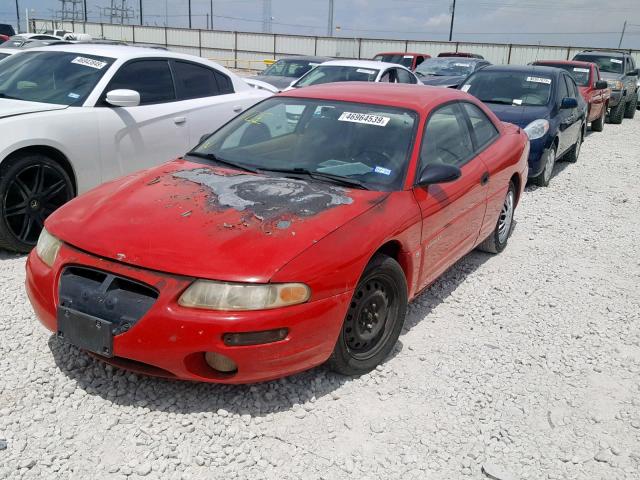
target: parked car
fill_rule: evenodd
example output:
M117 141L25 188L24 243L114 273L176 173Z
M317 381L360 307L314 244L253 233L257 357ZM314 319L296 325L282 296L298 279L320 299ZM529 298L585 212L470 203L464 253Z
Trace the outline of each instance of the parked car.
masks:
M57 40L64 40L64 37L62 36L55 35L43 33L22 33L14 35L9 40L17 40L15 41L24 40L48 40L52 41Z
M262 72L255 76L249 78L261 81L274 86L279 92L288 87L292 82L300 78L314 67L332 59L328 57L308 56L296 56L294 57L289 57L278 60Z
M0 43L9 40L10 37L14 36L16 32L15 31L12 25L8 24L0 24Z
M460 88L480 99L503 121L513 123L524 129L530 140L529 168L528 177L539 186L548 186L556 160L561 158L569 162L576 162L584 139L587 111L587 106L579 92L575 81L566 71L552 67L503 65L486 67L472 74Z
M17 51L13 49L0 48L0 61L16 53L17 53Z
M482 55L464 52L442 52L437 56L440 57L455 57L470 58L485 59Z
M421 84L417 77L407 68L397 64L373 61L361 60L334 60L322 64L315 67L300 79L291 84L291 88L299 88L328 83L355 81L362 82L377 82L392 83Z
M487 61L482 59L449 57L442 57L427 60L414 72L423 84L427 85L456 88L473 72L491 64Z
M198 143L200 137L270 94L252 89L238 77L222 67L199 57L137 47L74 44L26 50L3 60L0 69L0 128L5 134L0 136L0 247L25 252L35 245L44 220L51 212L74 196L114 177L170 159Z
M639 77L633 57L626 52L606 51L586 50L574 56L573 60L591 62L597 64L603 78L608 82L611 92L609 103L609 122L615 124L621 124L624 118L633 118L638 104L638 81Z
M502 123L478 100L457 90L353 83L296 89L267 99L227 124L182 158L104 185L70 202L48 218L38 244L27 260L27 292L39 320L58 337L118 366L149 374L207 382L244 383L271 380L327 362L334 371L348 375L367 373L385 359L395 344L403 325L408 302L475 246L495 254L505 249L513 224L514 212L526 181L528 142L526 135L517 127Z
M406 52L387 52L378 54L372 59L375 61L379 61L389 63L394 63L399 64L413 71L427 59L431 58L431 56L427 54Z
M533 63L533 65L545 66L561 68L567 71L573 78L578 86L580 92L588 107L588 116L587 120L591 125L593 131L600 132L603 130L608 108L608 104L611 92L606 81L601 79L599 69L596 64L589 62L550 60L552 61L542 60Z
M26 38L15 36L9 40L1 44L0 43L0 48L4 49L13 48L33 48L51 45L59 45L72 43L65 40L55 39L57 40L42 40Z

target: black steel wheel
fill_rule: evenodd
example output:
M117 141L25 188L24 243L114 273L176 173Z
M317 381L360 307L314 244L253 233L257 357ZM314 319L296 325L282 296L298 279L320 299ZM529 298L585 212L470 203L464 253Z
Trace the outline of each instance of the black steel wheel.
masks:
M47 217L74 196L73 186L67 173L61 166L51 159L45 156L34 154L9 160L0 170L0 247L20 252L27 252L34 247Z
M405 277L401 267L394 259L383 255L376 255L368 265L355 290L333 353L329 360L329 365L334 371L347 375L363 374L375 368L389 353L397 341L405 318L407 305L407 289Z

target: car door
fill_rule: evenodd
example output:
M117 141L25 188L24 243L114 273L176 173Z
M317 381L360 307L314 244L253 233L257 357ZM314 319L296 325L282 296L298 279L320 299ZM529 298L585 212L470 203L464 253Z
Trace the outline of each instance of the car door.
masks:
M573 134L571 128L575 120L575 109L561 109L562 99L570 97L566 75L563 74L558 77L556 109L559 120L559 131L558 135L559 139L558 152L557 151L558 156L562 155L573 143Z
M407 70L400 68L396 69L396 75L397 83L408 84L417 84L417 77L411 72Z
M190 143L189 132L186 122L185 102L177 101L173 79L168 59L149 59L135 60L124 64L116 73L105 89L96 109L99 124L101 157L104 180L162 163L186 152ZM106 101L106 93L116 89L127 89L137 91L140 95L140 105L129 107L112 107Z
M176 87L176 94L180 105L181 115L180 121L185 121L189 134L189 148L197 145L202 136L213 132L239 113L256 103L258 98L245 92L236 93L230 78L222 72L204 65L182 60L171 60L170 63Z
M419 165L417 171L416 184L421 173L431 165L444 163L459 167L462 173L458 180L448 183L414 187L414 195L421 210L422 218L422 265L419 283L420 289L433 282L442 272L474 246L484 218L486 203L488 173L485 163L475 151L467 117L459 102L453 102L440 107L431 114L427 120L422 141Z
M600 118L603 112L605 99L605 90L596 88L596 83L601 80L599 69L597 65L593 64L591 67L591 79L590 88L592 92L592 111L591 118L595 120L596 119Z
M578 140L582 134L583 120L586 116L585 105L575 81L571 75L564 75L567 85L569 96L577 101L578 105L575 109L570 109L573 111L571 117L573 121L570 128L571 132L571 141L570 146L574 145Z

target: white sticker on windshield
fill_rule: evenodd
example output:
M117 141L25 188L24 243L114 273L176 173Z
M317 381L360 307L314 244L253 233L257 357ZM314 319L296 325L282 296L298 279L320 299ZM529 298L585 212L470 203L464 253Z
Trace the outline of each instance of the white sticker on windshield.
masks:
M616 59L610 59L610 60L612 63L621 64L623 63L622 60Z
M551 84L551 79L547 78L538 77L534 77L528 76L530 77L527 77L526 81L530 82L546 84Z
M461 89L464 92L468 92L468 91L471 87L471 85L470 84L466 84L462 86Z
M355 70L359 73L362 73L372 75L376 73L374 70L360 69Z
M586 68L574 67L573 70L574 71L576 72L589 73L589 69Z
M468 63L454 63L454 66L465 67L469 67L472 66Z
M390 120L390 118L376 115L364 114L349 112L345 112L339 117L338 121L358 123L379 126L385 127Z
M406 55L402 58L409 59L413 58L413 56L411 55Z
M377 166L376 166L374 170L376 174L377 173L389 176L391 174L391 170L383 167Z
M523 103L522 99L513 99L512 103L515 105L521 105Z
M102 62L94 59L83 57L76 57L71 63L85 66L100 70L108 64L106 62Z
M80 95L75 93L69 93L68 96L69 98L76 99L80 98Z

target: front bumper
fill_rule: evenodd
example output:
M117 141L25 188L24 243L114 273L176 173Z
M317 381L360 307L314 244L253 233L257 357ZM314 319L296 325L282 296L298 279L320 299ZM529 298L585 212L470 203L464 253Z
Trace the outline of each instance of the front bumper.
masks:
M28 295L39 321L52 332L57 332L57 318L59 280L64 266L77 265L98 269L152 286L160 292L158 298L145 315L129 330L113 337L113 358L97 357L116 366L149 375L198 381L222 383L250 383L275 379L302 371L324 363L332 352L353 292L345 292L339 295L295 306L271 310L248 312L220 312L183 308L176 301L193 279L145 270L89 255L64 244L60 251L54 265L51 269L32 251L27 262L26 286ZM226 346L222 339L223 334L270 330L287 327L290 331L286 339L273 343L249 346ZM231 375L219 373L207 366L203 352L215 352L231 358L238 366L237 372Z

